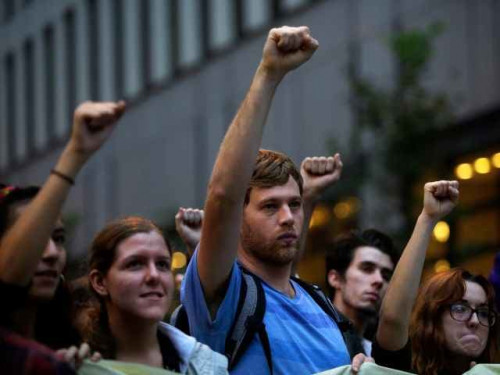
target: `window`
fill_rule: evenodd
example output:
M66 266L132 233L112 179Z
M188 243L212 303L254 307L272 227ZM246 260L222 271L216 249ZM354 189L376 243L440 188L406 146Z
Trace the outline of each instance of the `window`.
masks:
M113 29L114 53L115 63L114 74L115 94L115 98L122 98L124 94L124 83L123 85L124 75L123 62L124 58L123 37L123 0L113 0Z
M55 59L54 36L54 31L53 27L49 25L50 26L45 27L43 34L44 50L44 82L45 88L44 92L45 96L45 112L46 128L47 140L50 142L55 136Z
M36 126L35 105L35 75L34 52L34 45L33 40L29 39L24 44L23 48L24 70L24 89L25 135L27 156L35 150L35 130Z
M151 62L151 81L160 82L172 75L173 68L172 59L172 46L170 37L171 33L171 23L170 23L173 0L150 0L150 34L149 38L150 42Z
M201 5L199 0L183 0L178 2L178 14L180 31L179 48L179 63L184 67L189 67L194 65L200 61L202 56L202 35L201 31L202 27L201 18Z
M64 26L65 48L64 50L66 54L65 67L66 103L67 105L65 118L70 125L72 122L73 112L76 106L76 47L75 49L76 42L75 19L75 15L73 10L68 10L64 15L64 20L63 22Z
M2 0L2 18L4 22L8 22L14 17L15 11L15 0Z
M281 6L282 10L291 11L297 10L298 9L308 3L308 0L281 0Z
M13 53L9 53L5 58L4 63L4 73L6 82L6 130L7 150L6 157L7 165L11 164L15 161L16 153L16 137L15 132L17 119L16 112L16 100L17 96L16 83L16 70L15 57Z
M272 15L272 11L273 7L271 6L275 1L271 2L267 0L243 0L242 14L244 15L243 20L243 29L246 31L252 31L260 28L271 21Z
M236 37L236 19L234 15L236 11L236 2L232 0L210 0L209 5L209 45L210 49L218 49L223 48L232 43Z
M92 100L99 100L99 86L100 82L99 71L99 48L98 44L99 40L98 5L96 0L87 0L87 9L88 13L87 24L88 39L89 75L89 82L90 96Z
M151 36L150 31L150 26L151 22L150 18L150 10L151 8L149 0L141 0L140 3L139 13L140 15L140 27L141 59L141 73L143 86L146 87L151 84L151 59L150 50L151 52L150 39Z

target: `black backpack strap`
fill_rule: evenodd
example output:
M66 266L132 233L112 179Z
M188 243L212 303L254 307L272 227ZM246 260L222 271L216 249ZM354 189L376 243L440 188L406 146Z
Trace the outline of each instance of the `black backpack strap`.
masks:
M296 277L292 277L292 280L299 284L315 301L336 323L340 330L342 335L351 359L358 353L365 353L362 344L360 336L357 334L351 321L341 314L333 305L330 300L321 289L318 285L308 283Z
M183 305L181 303L174 311L171 316L170 320L170 324L175 327L179 329L183 332L189 335L190 335L190 328L187 313Z
M268 337L263 320L266 308L265 295L260 278L242 268L242 282L238 304L233 324L226 338L225 353L228 358L229 364L228 370L232 370L248 347L256 333L259 336L271 374L273 374L271 350Z

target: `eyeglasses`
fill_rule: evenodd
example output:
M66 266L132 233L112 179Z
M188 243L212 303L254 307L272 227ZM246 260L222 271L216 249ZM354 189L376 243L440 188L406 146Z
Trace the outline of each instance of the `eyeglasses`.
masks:
M469 321L474 313L476 313L479 323L484 326L489 327L495 325L497 313L486 306L481 306L476 309L473 308L467 304L461 302L450 304L450 314L453 319L460 322L465 322Z

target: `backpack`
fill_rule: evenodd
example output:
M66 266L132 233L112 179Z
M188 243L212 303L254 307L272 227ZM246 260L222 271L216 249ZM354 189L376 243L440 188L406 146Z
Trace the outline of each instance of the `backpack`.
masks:
M228 370L231 371L235 366L248 347L255 334L259 336L270 372L273 375L272 356L269 340L263 320L266 309L266 301L262 281L259 277L242 267L242 277L243 275L239 299L234 321L227 335L224 354L228 357ZM328 298L318 286L304 281L296 277L290 277L305 290L322 309L329 316L335 321L342 335L351 359L358 353L365 353L359 336L354 329L352 322L337 311ZM184 306L180 305L176 308L171 316L170 323L185 333L190 334L189 321Z

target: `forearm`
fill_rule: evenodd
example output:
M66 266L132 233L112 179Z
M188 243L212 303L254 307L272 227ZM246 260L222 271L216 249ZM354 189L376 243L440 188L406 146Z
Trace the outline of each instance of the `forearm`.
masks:
M229 128L221 145L211 178L210 185L214 190L222 189L229 201L241 201L245 193L253 169L256 156L260 146L264 127L275 91L280 81L270 77L263 68L259 66L254 77L248 93Z
M425 214L421 214L418 219L411 237L396 267L382 305L377 335L377 340L382 347L388 350L397 350L402 348L406 343L408 339L408 331L410 318L413 306L418 292L421 276L430 239L433 228L436 222Z
M255 161L260 145L264 127L274 93L279 82L268 77L260 66L256 73L248 93L232 123L229 128L221 146L214 168L209 186L205 209L205 216L198 259L199 271L207 299L211 299L213 295L225 281L228 276L237 253L240 226L245 194L251 177Z
M62 206L72 186L61 177L51 174L36 197L31 201L22 214L7 231L2 238L0 248L0 277L4 282L22 285L26 285L31 278L43 253L55 224L59 217ZM55 168L58 171L74 179L82 165L76 156L65 148Z

